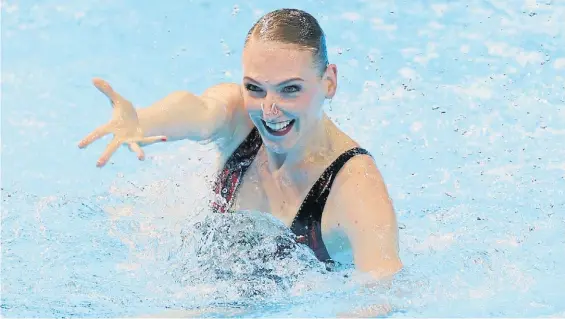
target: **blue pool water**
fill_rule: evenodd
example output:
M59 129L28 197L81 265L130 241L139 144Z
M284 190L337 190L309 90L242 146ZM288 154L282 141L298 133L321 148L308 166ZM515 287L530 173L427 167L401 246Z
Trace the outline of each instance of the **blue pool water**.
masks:
M327 275L305 250L298 249L285 259L263 263L258 259L289 233L269 217L254 213L235 215L229 220L207 215L205 183L214 171L214 159L208 146L185 141L147 147L147 161L140 163L125 148L102 170L94 166L106 142L99 142L83 151L75 146L84 135L110 118L107 100L90 84L91 77L103 77L136 105L145 106L174 90L183 89L198 93L219 81L240 81L240 56L245 33L260 15L283 5L278 1L106 1L62 1L2 0L2 140L1 309L2 317L107 317L171 315L174 310L191 316L326 317L358 313L376 305L388 304L390 317L534 317L565 316L565 31L565 2L560 0L494 1L359 1L302 0L284 1L284 6L305 9L317 17L327 33L330 61L339 65L339 93L327 110L337 123L373 153L389 187L399 218L402 258L406 266L391 287L367 287L365 280L349 270ZM263 240L252 248L236 243L242 235Z

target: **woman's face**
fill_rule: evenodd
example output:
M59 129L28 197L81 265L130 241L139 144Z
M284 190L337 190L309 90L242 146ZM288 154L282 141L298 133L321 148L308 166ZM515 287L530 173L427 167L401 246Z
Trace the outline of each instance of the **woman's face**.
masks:
M286 153L298 144L301 139L315 129L322 118L324 99L334 97L336 86L336 70L334 65L330 65L321 77L319 67L314 66L312 52L300 49L294 45L251 40L244 49L243 56L243 92L245 107L251 119L258 129L267 148L277 153Z

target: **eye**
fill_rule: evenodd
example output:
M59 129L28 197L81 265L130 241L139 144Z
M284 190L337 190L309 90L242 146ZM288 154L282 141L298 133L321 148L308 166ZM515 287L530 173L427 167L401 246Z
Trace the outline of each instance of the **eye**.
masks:
M300 86L296 85L292 85L284 87L282 91L285 93L295 93L300 91Z
M259 92L262 90L259 87L253 84L247 83L249 84L245 84L245 86L246 90L255 92Z

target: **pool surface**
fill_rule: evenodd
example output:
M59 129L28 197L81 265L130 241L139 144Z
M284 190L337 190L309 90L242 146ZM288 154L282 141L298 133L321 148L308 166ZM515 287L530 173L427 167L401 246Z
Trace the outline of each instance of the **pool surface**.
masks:
M2 25L2 120L1 313L3 317L129 317L171 315L183 310L185 315L207 317L329 317L359 313L386 304L389 317L565 317L565 41L565 0L491 1L285 1L283 6L305 9L318 18L327 35L330 62L338 64L339 92L326 110L339 126L372 152L384 176L398 213L402 257L405 267L390 287L374 287L349 269L327 274L305 249L298 247L282 260L261 261L279 242L288 240L288 230L264 214L250 212L223 218L206 213L206 183L215 170L209 146L185 141L146 147L147 160L140 162L127 149L121 149L103 170L94 166L108 139L80 151L76 145L83 136L110 118L110 105L91 84L91 77L103 77L137 106L146 106L174 90L185 89L197 93L220 81L241 81L240 58L245 33L262 14L282 6L280 1L121 1L1 1Z

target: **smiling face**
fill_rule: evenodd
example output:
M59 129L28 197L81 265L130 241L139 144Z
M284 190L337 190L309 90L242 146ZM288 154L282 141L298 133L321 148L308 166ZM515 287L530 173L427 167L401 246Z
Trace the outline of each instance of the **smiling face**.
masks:
M251 40L246 46L243 53L243 74L244 102L246 110L260 133L267 148L276 153L282 154L288 152L298 145L301 140L315 129L322 119L324 99L334 97L336 86L336 70L334 65L329 65L322 74L319 66L314 63L312 52L301 48L293 44L287 44L271 41Z

